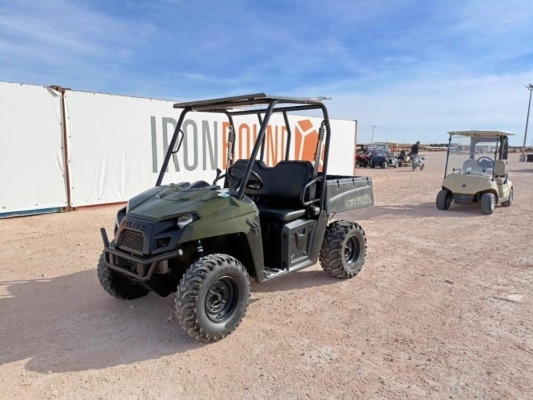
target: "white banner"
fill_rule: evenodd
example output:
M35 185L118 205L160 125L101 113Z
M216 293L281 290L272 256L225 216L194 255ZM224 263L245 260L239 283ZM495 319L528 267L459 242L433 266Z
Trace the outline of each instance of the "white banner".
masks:
M63 147L62 106L62 94L46 87L0 82L0 103L3 107L0 122L0 217L14 213L30 213L67 207L70 195L70 206L75 207L126 201L135 195L155 185L157 178L181 111L173 108L174 102L169 101L66 90L64 96L67 125L67 147ZM224 115L201 113L189 113L183 124L184 139L179 153L171 159L163 183L203 180L213 183L217 168L226 169L226 158L228 122ZM289 153L289 159L313 160L321 118L289 115L291 130L290 149L286 148L287 131L281 115L274 115L269 123L262 159L269 165L274 165ZM356 121L331 120L332 138L328 174L353 175ZM257 116L234 117L236 128L235 159L248 158L260 126ZM64 157L68 158L69 186L67 193Z
M1 107L0 130L0 217L5 214L60 208L67 206L62 139L62 119L61 94L46 87L0 82L0 103Z
M79 206L126 201L133 196L155 185L164 157L181 111L173 108L173 102L84 92L68 91L65 95L68 119L69 145L69 158L72 206ZM217 168L225 169L228 125L226 116L203 113L189 113L183 124L184 138L180 152L171 159L163 183L203 180L210 182L214 180ZM331 120L332 138L328 174L353 175L354 165L355 121ZM321 118L289 116L292 133L291 141L290 158L312 160L317 133L321 122ZM281 115L275 115L270 122L263 158L268 165L273 165L284 158L286 133ZM235 117L236 133L235 159L248 158L259 128L258 118L254 116Z
M66 91L65 100L68 119L70 184L71 202L73 207L126 201L131 197L155 185L157 174L153 172L154 168L153 163L161 160L153 160L152 125L152 118L161 120L163 113L167 113L174 103L167 101L146 99L85 92ZM173 130L171 126L168 135L172 135Z

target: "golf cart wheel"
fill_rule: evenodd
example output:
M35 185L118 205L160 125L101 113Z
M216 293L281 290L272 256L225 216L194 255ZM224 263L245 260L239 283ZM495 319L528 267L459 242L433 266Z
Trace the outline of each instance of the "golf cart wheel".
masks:
M388 163L387 161L383 161L381 164L381 168L385 169L388 168Z
M496 202L495 199L495 195L492 193L488 192L482 194L480 201L481 210L483 214L488 215L492 214L494 211Z
M335 278L342 278L346 279L353 278L361 270L365 260L366 252L366 236L364 231L361 226L355 223L346 221L335 221L327 227L320 254L320 262L324 271Z
M512 205L513 201L513 188L510 189L509 197L507 201L501 203L502 206L504 207L508 207Z
M439 190L436 200L436 205L439 210L448 210L453 200L453 193L448 190Z
M212 254L201 258L191 265L183 276L178 287L175 300L177 319L188 335L197 340L205 342L215 342L227 336L239 325L246 312L249 302L251 287L248 273L244 267L238 260L231 256L223 254Z
M121 299L130 300L139 298L145 296L149 293L149 289L148 289L139 283L111 269L106 265L105 258L105 253L103 252L100 257L97 267L97 275L103 289L112 296Z

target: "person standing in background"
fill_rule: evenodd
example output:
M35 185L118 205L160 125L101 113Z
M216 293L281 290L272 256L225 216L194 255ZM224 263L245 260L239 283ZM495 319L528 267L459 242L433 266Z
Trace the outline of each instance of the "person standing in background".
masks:
M414 171L416 168L416 164L418 156L420 142L418 140L416 143L412 145L411 150L410 157L411 155L412 170Z

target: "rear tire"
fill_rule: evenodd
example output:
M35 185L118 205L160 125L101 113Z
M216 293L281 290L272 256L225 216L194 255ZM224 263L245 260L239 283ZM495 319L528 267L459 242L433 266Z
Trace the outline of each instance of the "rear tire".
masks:
M175 300L177 319L188 335L197 340L205 342L215 342L233 332L240 323L246 312L249 302L251 287L248 273L244 267L238 260L231 256L223 254L212 254L201 258L191 265L183 276L178 287Z
M366 238L365 233L361 226L355 223L346 221L335 221L327 227L320 254L320 262L324 271L335 278L346 279L353 278L362 268L365 260L366 252Z
M514 194L513 193L513 188L511 188L510 191L509 195L509 199L506 201L501 203L502 206L504 207L508 207L512 205L513 201Z
M135 299L146 296L150 291L139 283L111 269L106 265L105 258L105 252L103 252L100 257L97 267L97 275L103 289L112 296L120 299L129 300Z
M382 162L381 167L381 168L385 169L388 168L388 163L389 162L386 161Z
M480 200L480 204L482 213L486 215L490 215L494 212L495 206L495 196L493 193L487 192L488 193L483 193Z
M436 200L436 205L439 210L448 210L453 200L453 193L448 190L443 189L439 191Z

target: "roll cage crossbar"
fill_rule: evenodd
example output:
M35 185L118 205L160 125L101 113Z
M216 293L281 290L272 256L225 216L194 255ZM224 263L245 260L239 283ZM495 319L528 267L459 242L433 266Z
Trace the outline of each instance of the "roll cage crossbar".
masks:
M227 165L232 165L234 160L235 128L233 116L257 115L260 127L255 144L250 155L250 161L246 168L236 198L242 199L254 163L260 150L260 159L263 159L266 132L271 116L276 113L282 113L287 134L287 143L285 155L285 159L289 160L291 136L292 134L289 122L288 113L311 110L322 110L323 121L319 130L319 136L314 161L314 176L318 176L318 168L321 156L322 143L325 143L324 156L322 168L322 177L327 175L328 158L331 135L328 112L322 101L327 98L303 98L276 96L272 96L261 93L252 94L214 99L175 103L173 107L182 110L167 151L155 186L160 186L172 155L178 151L183 138L182 126L186 115L191 112L202 112L226 114L230 125L228 138ZM322 178L321 204L324 204L326 192L325 188L326 180ZM174 150L177 143L179 148Z

